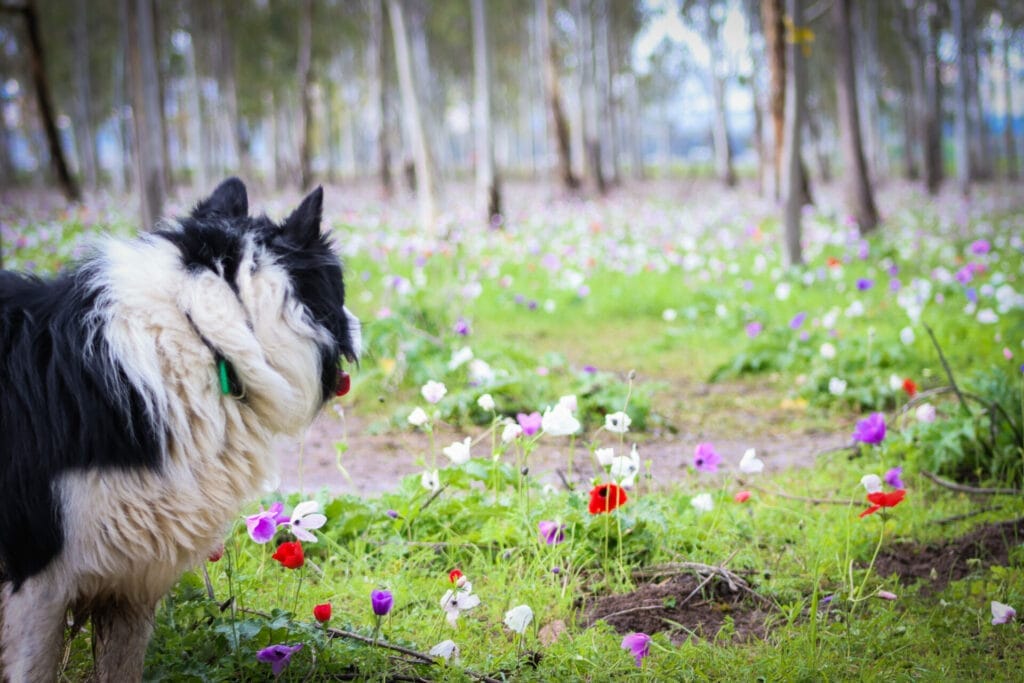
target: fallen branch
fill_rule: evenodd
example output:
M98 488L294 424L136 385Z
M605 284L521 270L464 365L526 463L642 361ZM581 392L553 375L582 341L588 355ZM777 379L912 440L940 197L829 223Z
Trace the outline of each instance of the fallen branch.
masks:
M1004 507L1000 505L1001 506L988 506L971 512L959 514L944 518L932 521L933 524L946 524L970 518L987 512L1000 510Z
M433 656L416 650L342 629L328 626L325 631L330 638L341 638L356 641L394 651L408 656L423 664L438 665L439 660ZM497 680L481 673L465 668L460 669L470 676L485 683L501 683ZM253 609L246 608L239 611L269 619L272 615Z
M940 477L926 470L922 470L921 474L938 485L954 491L971 494L986 495L1020 495L1024 493L1021 489L975 487L954 482Z

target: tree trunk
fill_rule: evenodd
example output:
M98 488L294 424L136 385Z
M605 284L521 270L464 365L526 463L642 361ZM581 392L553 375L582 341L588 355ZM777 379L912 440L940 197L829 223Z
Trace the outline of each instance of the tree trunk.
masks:
M301 102L299 126L300 142L299 146L300 156L300 189L306 192L312 184L312 95L311 91L312 79L312 58L313 0L304 0L300 11L297 71L297 78Z
M904 40L900 41L909 73L910 91L904 99L904 175L909 180L916 180L920 177L921 169L924 164L924 150L927 144L927 130L926 123L928 107L924 73L925 63L918 23L913 6L904 4L896 29L904 36Z
M413 79L408 37L406 31L403 11L400 0L387 0L387 4L391 25L401 97L403 106L403 125L407 139L412 150L416 179L416 188L419 218L423 229L432 230L436 213L434 191L434 184L426 141L424 135L419 104Z
M957 55L956 59L957 75L954 85L955 90L954 99L954 145L956 161L956 177L959 190L964 197L969 196L972 173L969 137L970 133L968 118L968 92L969 70L967 53L968 49L967 27L964 13L963 0L950 0L952 29L957 43Z
M89 46L87 0L75 0L75 23L72 29L74 60L75 96L74 101L75 123L74 127L77 153L80 164L80 172L86 188L93 191L97 188L98 175L96 159L95 132L91 110L92 97L91 79L89 69Z
M490 78L488 53L489 49L486 26L487 22L484 0L471 0L474 76L474 118L476 177L476 198L478 211L483 214L488 225L492 224L492 219L501 214L501 200L495 176L493 142L490 99Z
M188 85L188 92L185 96L188 122L187 129L187 164L191 184L205 191L211 186L204 161L204 147L202 139L202 115L201 90L196 63L196 41L198 34L198 27L193 14L188 15L191 39L183 55L185 78Z
M594 42L596 58L595 67L595 80L599 97L598 117L599 137L603 142L602 159L602 175L608 185L616 185L619 177L617 122L615 101L612 88L613 56L615 52L610 28L611 18L609 0L596 0L596 27L594 33Z
M39 28L39 16L35 0L26 0L23 6L16 8L9 8L21 13L24 19L29 46L29 65L36 95L37 104L46 137L50 159L62 191L68 201L77 202L81 197L80 189L70 172L60 143L45 65L44 49Z
M805 67L802 46L794 41L786 45L786 61L789 66L786 80L785 103L785 126L781 137L783 141L782 192L784 204L783 217L786 261L789 266L802 264L801 234L802 230L801 221L803 188L800 152L802 125L805 82ZM803 0L786 0L788 14L798 29L803 27Z
M925 60L925 87L927 103L924 119L925 140L924 151L924 175L926 188L929 194L936 195L943 178L942 127L942 87L940 73L941 64L938 55L938 8L935 0L929 0L921 10L920 16L922 43Z
M844 186L848 210L855 216L862 236L877 228L878 218L870 182L868 177L862 141L857 98L850 18L850 0L833 0L832 11L835 34L837 107L844 164Z
M712 17L712 6L710 0L705 0L703 8L703 18L704 38L710 52L709 76L714 113L712 133L717 178L728 187L734 187L736 183L731 146L729 138L728 116L726 98L727 76L724 71L727 67L722 45L722 39L719 22Z
M368 100L370 111L370 136L375 141L377 174L385 197L391 197L393 190L393 185L390 164L390 154L387 136L386 116L387 112L385 78L386 52L384 48L384 29L382 0L367 0L367 10L369 18L369 32L367 40L366 65L369 93Z
M771 194L777 199L781 197L782 159L784 143L785 102L787 77L786 70L786 56L785 29L783 21L783 0L761 0L762 22L765 40L765 49L770 69L770 77L768 93L769 110L772 118L773 144L771 185L772 189Z
M152 230L162 214L165 196L163 151L160 137L162 129L162 109L160 104L153 24L152 0L122 0L126 3L128 34L128 62L131 74L135 163L141 210L142 230Z
M1003 77L1004 99L1005 105L1003 123L1003 142L1007 180L1018 180L1018 162L1014 129L1014 117L1012 83L1013 79L1010 64L1010 41L1012 34L1012 29L1005 25L1002 36L1001 54ZM1002 5L1004 18L1008 7L1008 2Z
M579 77L579 96L583 137L584 162L583 171L601 195L607 193L606 180L603 173L602 159L603 147L599 134L597 88L595 81L595 57L592 3L588 0L574 0L572 5L577 31L576 53Z
M545 91L550 113L550 129L554 134L554 141L558 154L559 177L564 188L571 191L578 189L580 182L574 173L572 166L570 132L562 104L558 75L554 54L554 45L550 27L550 15L547 0L536 0L536 7L539 20L539 40L543 54Z
M163 163L163 185L165 192L173 187L174 181L169 140L169 127L167 123L164 108L169 67L169 63L165 63L160 54L160 29L158 8L156 0L152 0L148 5L151 18L154 56L157 76L156 83L157 101L160 112L158 118L160 125L159 138Z
M132 32L128 24L128 0L121 0L118 4L118 18L119 22L118 51L113 60L113 100L115 111L115 128L119 151L120 166L112 174L113 188L116 194L126 193L131 186L134 169L132 143L132 135L129 130L128 117L126 113L129 109L129 96L125 89L130 90L130 76L126 62L128 53L128 34Z
M237 7L237 3L214 2L211 7L215 38L213 42L212 68L218 85L218 91L222 104L218 109L217 116L223 148L222 164L229 173L237 173L240 167L244 175L248 175L250 162L247 135L239 113L237 83L235 76L233 39L231 31L232 19L227 13Z

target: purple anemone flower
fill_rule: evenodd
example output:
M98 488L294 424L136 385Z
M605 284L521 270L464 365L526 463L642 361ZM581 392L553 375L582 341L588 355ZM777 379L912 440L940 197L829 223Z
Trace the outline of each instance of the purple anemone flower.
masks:
M565 537L564 528L556 522L547 520L543 520L538 523L538 527L540 535L547 545L556 545L563 542Z
M636 664L638 667L642 666L643 659L649 655L650 647L651 637L644 633L637 632L628 635L623 638L621 646L624 649L629 650L631 654L635 657Z
M278 525L288 523L291 518L283 513L284 505L280 502L274 502L266 511L261 508L260 512L246 517L246 524L249 535L256 543L261 544L269 542L274 536Z
M860 442L868 444L878 444L882 442L886 435L886 427L884 414L880 412L875 412L868 416L868 417L857 422L852 437L855 442Z
M806 312L799 312L792 318L789 324L790 328L794 330L798 329L802 326L805 321L807 316Z
M988 253L991 249L991 245L989 241L984 239L980 239L973 242L970 246L971 253L977 255L983 255Z
M865 291L870 289L874 286L874 281L870 279L866 278L861 278L856 281L856 286L859 291Z
M531 436L535 434L541 429L542 423L542 417L539 412L534 412L529 414L522 413L518 413L516 418L518 423L522 429L525 436Z
M883 478L886 484L891 487L897 489L901 489L905 488L904 484L901 478L902 472L902 466L898 466L888 470L885 474Z
M717 472L721 457L714 449L713 444L705 442L706 443L700 443L695 447L694 465L697 470L702 472L713 473Z
M374 614L378 616L384 616L389 613L393 605L393 595L390 591L384 590L373 590L371 593L371 603Z
M746 333L748 337L752 339L757 337L762 332L763 328L763 324L758 321L752 321L746 324Z
M272 671L275 677L279 677L285 668L290 662L291 656L296 652L302 649L304 644L300 643L292 646L278 644L259 650L256 656L258 661L271 664Z

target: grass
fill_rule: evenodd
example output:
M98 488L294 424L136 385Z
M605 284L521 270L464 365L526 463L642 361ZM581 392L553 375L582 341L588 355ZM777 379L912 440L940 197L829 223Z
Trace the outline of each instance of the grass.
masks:
M335 226L346 253L350 306L365 320L368 349L345 407L386 430L402 427L427 378L446 381L450 393L438 407L447 421L488 429L492 416L474 407L480 393L492 392L502 414L542 409L564 394L578 393L589 445L613 445L615 436L598 430L604 414L625 408L650 428L740 434L754 446L765 421L783 432L845 427L866 411L887 411L891 431L882 445L825 456L812 468L757 475L678 473L668 487L657 463L647 464L627 504L607 516L588 513L588 491L547 491L520 467L524 458L512 448L439 472L443 491L434 497L414 475L377 498L317 496L329 520L302 569L287 570L271 558L277 543L256 545L236 522L221 561L207 564L213 598L199 572L188 574L160 606L147 660L148 680L265 680L272 676L255 652L272 644L304 643L282 675L283 680L472 680L474 671L499 680L1017 680L1024 660L1020 624L990 625L991 599L1024 608L1024 544L1014 537L1005 563L979 553L964 575L936 593L868 569L884 526L883 552L900 542L943 543L981 524L1024 516L1021 496L969 496L937 486L920 473L930 467L928 439L974 425L955 421L956 405L940 401L936 435L922 435L911 420L892 420L908 398L888 384L890 375L914 378L924 391L946 385L946 375L922 325L911 320L889 280L899 278L902 293L927 280L931 289L920 320L932 326L958 378L973 391L977 374L990 370L1019 390L1024 320L1019 305L1007 307L993 324L978 322L977 310L998 305L996 290L1005 284L1019 291L1024 264L1019 235L1024 213L981 200L963 225L950 224L952 198L926 207L913 195L892 199L888 224L865 245L828 211L808 216L807 267L783 270L776 247L778 226L766 215L742 206L726 219L665 200L649 208L586 205L512 222L505 233L470 233L449 241L429 239L401 223L373 232L353 221ZM608 623L588 624L587 612L601 598L646 590L638 569L681 561L728 566L771 604L764 633L746 634L741 619L761 602L729 603L707 585L692 600L726 619L719 633L676 622L660 622L641 669ZM335 607L331 626L373 638L369 591L382 586L395 593L395 608L382 624L382 639L422 653L449 637L459 645L462 660L447 666L414 663L415 657L331 634L312 619L312 606L329 601ZM46 224L50 234L6 255L17 265L47 273L73 256L84 226L73 218ZM867 505L859 478L903 464L908 498L887 515L857 516ZM482 603L449 627L439 603L455 567L466 573ZM90 669L86 632L70 640L66 678L84 681ZM522 603L534 609L534 621L521 638L502 624L506 611ZM476 385L468 363L451 369L452 354L465 345L493 374ZM549 546L537 537L541 519L565 524L566 542ZM967 286L954 277L972 259L987 265ZM994 256L972 256L969 245L980 236L992 242ZM697 494L711 493L714 509L700 514L691 502ZM1024 466L1024 453L1008 449L1007 473ZM844 392L829 392L832 377L848 382ZM732 499L743 487L754 494L745 504ZM808 318L798 331L789 324L802 311ZM874 597L880 589L898 594L894 602ZM968 313L968 285L980 299ZM991 481L994 474L976 468L974 479ZM1024 422L1021 405L1010 405L1010 414ZM471 330L465 337L455 330L460 318ZM913 329L914 341L900 341L905 327ZM366 397L390 396L384 407Z

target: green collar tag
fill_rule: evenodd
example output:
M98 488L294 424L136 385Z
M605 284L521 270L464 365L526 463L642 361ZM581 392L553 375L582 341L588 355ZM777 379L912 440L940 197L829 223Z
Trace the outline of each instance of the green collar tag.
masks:
M231 384L229 378L227 364L226 360L223 358L218 358L217 363L217 367L220 389L223 395L231 395Z

